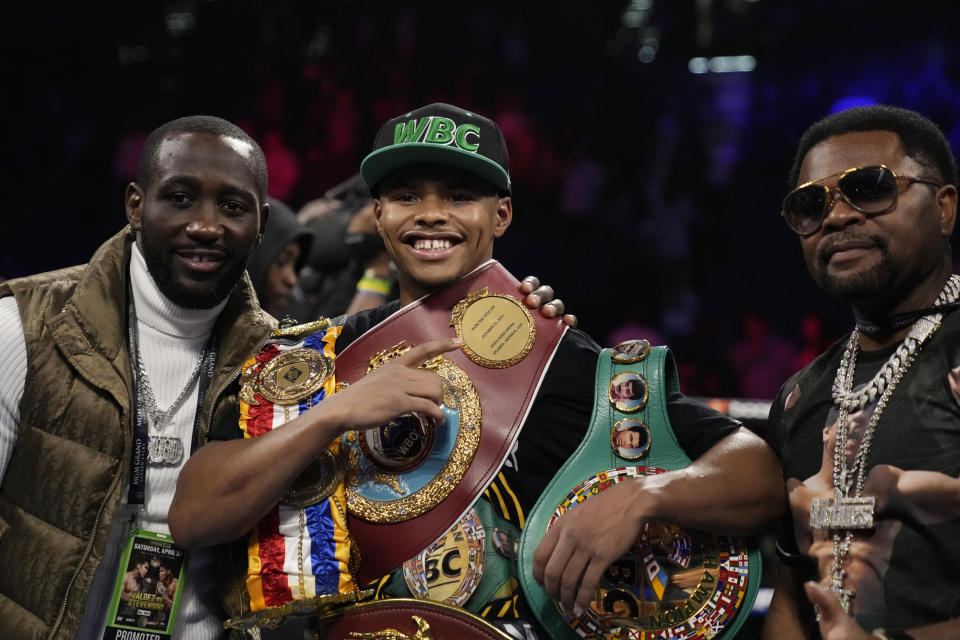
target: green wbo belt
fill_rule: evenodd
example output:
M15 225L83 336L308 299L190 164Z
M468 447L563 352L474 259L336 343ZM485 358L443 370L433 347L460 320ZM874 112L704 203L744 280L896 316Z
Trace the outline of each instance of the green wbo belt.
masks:
M553 478L531 512L520 538L518 553L520 584L537 619L554 640L651 640L655 638L698 639L733 638L749 614L761 577L760 554L756 546L741 538L711 534L663 523L646 523L632 549L608 568L589 607L577 616L549 598L532 576L534 550L551 525L566 512L615 484L686 467L691 462L678 443L667 414L667 397L680 388L674 358L666 347L651 348L646 340L630 340L600 353L596 370L594 406L590 426L581 445Z

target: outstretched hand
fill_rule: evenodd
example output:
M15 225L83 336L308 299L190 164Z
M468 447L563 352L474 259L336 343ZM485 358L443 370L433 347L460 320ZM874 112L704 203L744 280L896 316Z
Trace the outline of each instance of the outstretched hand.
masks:
M384 424L399 415L412 412L431 417L439 423L445 419L441 406L442 396L442 380L435 374L419 368L425 362L437 356L461 347L462 341L458 338L447 338L417 345L402 355L389 361L345 388L326 399L322 405L325 412L336 411L343 430L372 428Z
M593 598L600 579L609 566L623 555L637 542L643 522L630 519L630 513L624 511L624 505L635 499L630 483L624 482L611 487L567 511L554 523L536 548L533 559L533 576L550 597L561 602L571 612L576 604L585 609Z
M820 612L819 628L823 640L876 640L877 636L867 632L857 624L855 620L844 612L838 599L823 586L815 582L807 582L803 586L809 600Z
M560 298L554 299L554 289L548 285L541 285L539 279L534 276L527 276L521 282L520 291L527 294L523 301L531 308L539 309L541 314L547 318L562 317L562 321L571 328L575 328L577 324L576 316L569 314L564 314L565 307L563 302Z

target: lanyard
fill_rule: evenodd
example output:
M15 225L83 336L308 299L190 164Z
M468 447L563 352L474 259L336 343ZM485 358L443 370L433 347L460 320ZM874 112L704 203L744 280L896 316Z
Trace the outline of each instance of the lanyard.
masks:
M135 413L128 499L128 504L143 505L145 501L146 470L149 433L147 417L148 411L138 383L139 374L136 364L139 354L136 324L136 315L132 292L128 292L130 302L128 307L129 355L134 385L133 389ZM199 389L191 446L191 454L196 445L202 407L214 373L217 353L217 344L216 331L212 330L205 349L205 353L199 374Z

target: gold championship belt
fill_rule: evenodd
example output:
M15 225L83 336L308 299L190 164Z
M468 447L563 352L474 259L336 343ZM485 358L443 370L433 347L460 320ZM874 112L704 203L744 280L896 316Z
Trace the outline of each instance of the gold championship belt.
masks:
M647 523L630 551L611 565L606 571L588 608L577 615L551 600L532 577L533 552L545 533L564 513L618 483L685 467L691 462L679 446L669 422L666 406L668 393L679 390L675 364L667 347L651 348L646 340L631 340L600 352L596 373L596 390L593 418L585 440L555 476L534 507L521 534L518 552L521 585L533 612L553 640L650 640L662 638L692 640L731 639L746 619L759 586L761 569L759 551L742 538L709 534L664 523Z
M494 476L510 452L541 381L566 327L560 321L533 314L515 297L520 283L497 262L492 259L448 288L412 302L354 341L336 358L337 381L349 384L415 345L454 334L464 340L461 349L430 360L422 366L442 379L445 424L434 426L419 415L405 414L377 428L346 432L339 441L340 454L346 458L346 503L350 533L363 558L355 573L359 585L369 583L394 569L446 534L449 527L463 517Z
M352 575L359 556L347 529L344 481L345 467L335 440L298 478L276 506L256 524L247 541L247 568L240 598L249 597L250 611L227 620L224 626L232 629L277 628L298 617L315 617L370 596L372 591L360 591ZM336 390L334 347L341 328L324 319L303 325L279 327L257 354L246 361L241 374L239 400L240 415L239 426L245 438L259 437L284 425L322 401Z

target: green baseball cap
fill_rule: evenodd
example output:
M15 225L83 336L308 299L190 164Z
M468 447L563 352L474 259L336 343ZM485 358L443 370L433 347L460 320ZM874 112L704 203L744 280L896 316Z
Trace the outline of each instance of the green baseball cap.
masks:
M449 166L469 172L491 183L500 189L509 193L511 188L507 147L501 131L493 120L446 103L434 103L391 119L381 126L376 136L372 150L361 163L360 173L367 185L374 188L386 175L406 166L428 163Z

